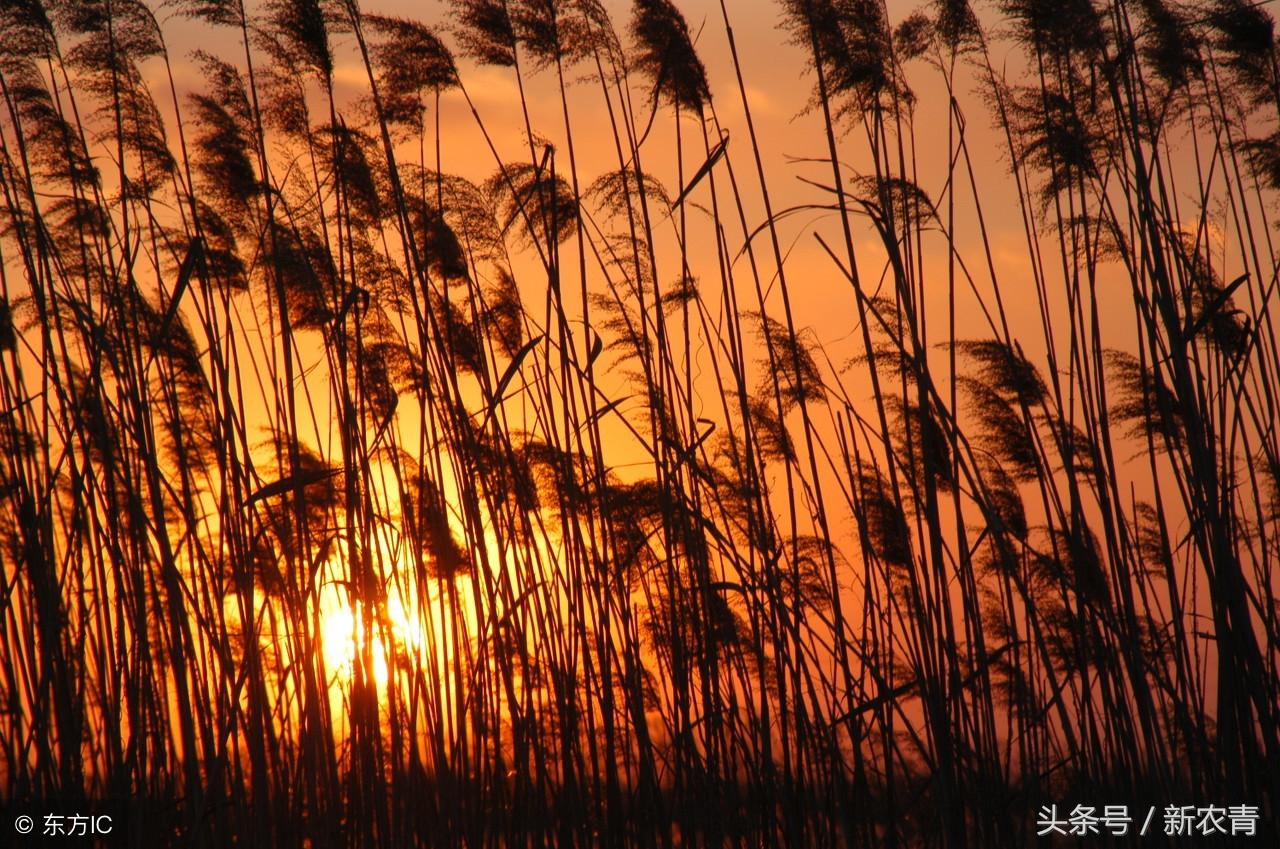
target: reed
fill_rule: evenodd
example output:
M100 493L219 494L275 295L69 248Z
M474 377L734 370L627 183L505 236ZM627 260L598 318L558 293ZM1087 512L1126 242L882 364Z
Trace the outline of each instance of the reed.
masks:
M0 623L0 798L8 805L127 798L133 845L1031 847L1040 805L1255 804L1259 846L1275 838L1280 747L1280 360L1274 210L1280 182L1280 62L1271 13L1261 4L1007 0L988 10L943 0L916 10L871 0L786 0L774 10L813 89L798 119L822 153L791 168L773 158L774 117L757 114L751 83L776 71L738 51L743 12L724 2L694 28L671 0L457 0L425 22L367 11L357 0L14 0L0 8ZM208 32L202 52L171 57L168 30ZM511 115L496 115L478 85L511 80ZM1005 179L991 182L993 138ZM187 67L206 83L184 91Z

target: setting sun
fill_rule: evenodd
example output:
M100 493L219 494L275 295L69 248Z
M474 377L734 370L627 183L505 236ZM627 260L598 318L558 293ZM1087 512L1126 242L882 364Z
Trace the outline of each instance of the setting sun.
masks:
M321 603L322 621L320 636L324 649L325 663L333 682L349 687L357 655L363 647L363 636L357 611L341 600L335 594L328 603ZM371 648L374 680L380 688L388 684L388 639L403 662L413 664L422 663L426 646L421 623L406 613L403 603L397 598L386 602L385 617L375 620Z

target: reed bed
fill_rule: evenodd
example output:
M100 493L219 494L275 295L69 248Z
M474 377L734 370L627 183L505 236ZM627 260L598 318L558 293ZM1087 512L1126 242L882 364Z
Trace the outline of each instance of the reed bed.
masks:
M132 845L371 847L1013 847L1037 845L1036 810L1043 804L1254 804L1260 846L1275 838L1280 747L1280 358L1274 213L1280 180L1280 59L1269 9L1245 0L1007 0L975 10L964 0L888 8L878 0L789 0L766 8L721 2L694 32L671 0L452 0L418 21L380 15L353 0L9 0L0 9L0 582L0 800L130 800ZM795 177L764 153L749 86L772 68L739 52L734 29L748 15L774 15L807 68L804 118L823 154ZM470 78L512 85L510 121L485 115ZM167 30L206 32L205 51L170 56ZM805 322L817 301L845 330L826 340ZM714 39L731 66L707 72L699 46ZM1000 140L1003 183L989 183L991 151L973 138ZM462 134L484 144L452 166Z

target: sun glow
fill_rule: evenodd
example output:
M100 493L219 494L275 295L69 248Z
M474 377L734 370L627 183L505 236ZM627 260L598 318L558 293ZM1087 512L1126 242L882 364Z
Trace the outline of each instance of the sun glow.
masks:
M420 663L427 643L421 622L409 614L403 601L398 596L388 599L380 613L375 612L370 623L372 672L374 680L379 687L385 687L389 678L388 657L389 649L403 662ZM326 668L332 684L349 684L353 679L357 656L362 652L366 640L365 625L358 606L354 606L334 592L323 608L320 635Z

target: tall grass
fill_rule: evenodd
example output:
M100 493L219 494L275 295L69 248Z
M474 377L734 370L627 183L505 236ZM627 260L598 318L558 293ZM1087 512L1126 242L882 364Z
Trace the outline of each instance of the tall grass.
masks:
M0 565L0 800L131 799L134 845L485 846L1032 846L1041 804L1257 804L1261 842L1275 838L1280 750L1280 355L1273 217L1280 176L1280 61L1270 12L1244 0L1197 3L1011 0L977 13L963 0L912 10L869 0L786 0L774 11L810 72L805 122L824 153L803 166L805 198L767 154L749 87L771 69L739 51L731 3L700 28L730 64L709 74L693 31L669 0L606 8L593 0L453 0L441 27L370 13L353 0L14 0L0 10L0 177L5 225L0 243ZM496 123L467 81L510 75L519 114ZM170 56L166 28L207 31L206 53ZM819 301L845 338L823 340L805 322ZM990 184L993 137L1011 179ZM456 137L482 144L452 167Z

